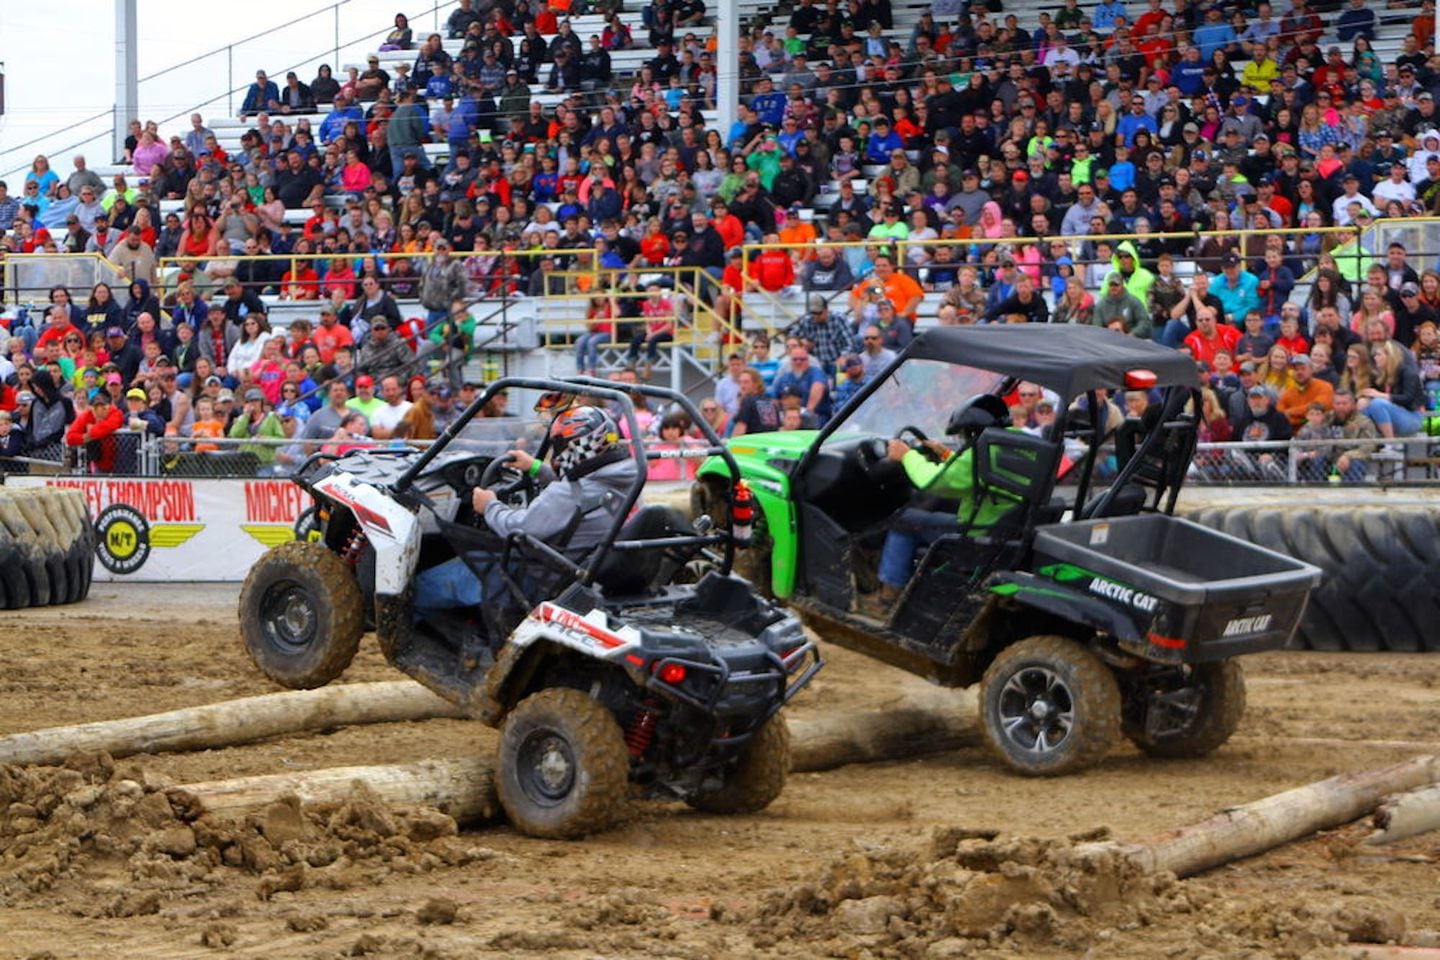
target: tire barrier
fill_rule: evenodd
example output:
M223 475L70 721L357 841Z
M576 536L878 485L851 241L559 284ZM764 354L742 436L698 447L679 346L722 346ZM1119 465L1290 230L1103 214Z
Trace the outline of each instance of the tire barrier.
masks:
M1315 565L1324 570L1324 580L1313 594L1293 645L1300 648L1329 651L1440 651L1440 512L1420 506L1356 507L1337 505L1322 508L1277 506L1205 507L1188 511L1192 520Z
M78 602L88 596L95 559L95 535L83 495L77 490L46 488L0 488L0 610Z

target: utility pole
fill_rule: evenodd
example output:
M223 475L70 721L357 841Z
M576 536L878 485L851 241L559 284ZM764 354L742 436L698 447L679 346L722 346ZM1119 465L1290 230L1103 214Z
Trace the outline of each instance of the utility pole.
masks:
M115 0L115 102L113 114L112 148L113 162L120 163L123 159L129 121L138 118L138 0Z
M715 64L717 77L716 94L716 127L723 141L729 137L731 128L737 118L740 88L739 75L738 44L740 14L737 3L726 0L722 0L716 6L717 47Z

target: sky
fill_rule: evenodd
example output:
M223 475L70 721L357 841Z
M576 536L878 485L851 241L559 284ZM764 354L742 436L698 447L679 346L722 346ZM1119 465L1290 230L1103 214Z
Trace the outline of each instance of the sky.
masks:
M338 7L341 54L335 61L336 19L333 0L246 0L239 6L214 7L189 0L138 0L139 72L141 79L207 53L203 60L139 84L140 119L161 121L162 134L183 133L197 104L203 116L233 113L224 95L232 72L235 86L249 85L256 69L265 69L278 80L292 66L305 82L313 78L321 61L336 66L359 61L380 41L359 39L391 28L395 12L407 13L417 34L435 29L434 0L409 4L392 0L343 0ZM6 114L0 118L0 179L14 178L13 170L27 168L38 152L64 157L76 151L62 149L88 137L100 137L82 150L93 165L111 162L108 133L115 95L115 0L50 0L25 4L0 1L0 60L4 65ZM29 147L25 142L57 131L61 133ZM104 111L108 117L84 125L79 122ZM301 17L307 19L272 34L274 28ZM243 89L233 98L236 109L243 97ZM262 33L261 39L234 43ZM441 20L453 5L446 1Z

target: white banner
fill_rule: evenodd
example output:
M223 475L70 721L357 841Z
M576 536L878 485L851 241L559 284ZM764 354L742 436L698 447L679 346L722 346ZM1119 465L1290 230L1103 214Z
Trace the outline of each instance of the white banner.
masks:
M208 581L243 581L253 563L270 547L293 539L296 518L313 503L309 495L289 479L268 480L9 476L5 482L11 486L52 486L79 489L85 494L97 534L96 580L150 582Z

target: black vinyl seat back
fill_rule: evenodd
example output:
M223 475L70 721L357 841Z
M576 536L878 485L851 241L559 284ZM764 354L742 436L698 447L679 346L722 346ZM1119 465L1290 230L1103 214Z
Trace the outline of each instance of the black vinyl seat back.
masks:
M661 545L636 550L616 549L619 545L628 542L696 535L688 518L676 508L657 504L642 507L621 527L616 543L606 555L593 578L595 584L608 596L630 596L647 593L669 581L676 571L692 558L697 548L689 547L680 548Z
M982 488L1018 499L1031 507L1047 503L1053 491L1063 446L1056 442L1018 431L992 427L984 430L976 440L974 455L976 474Z

